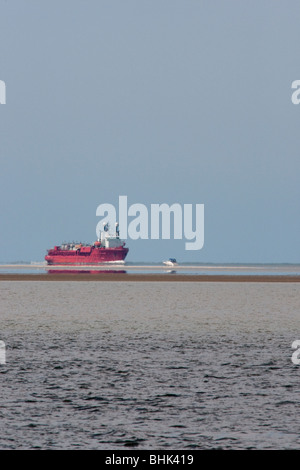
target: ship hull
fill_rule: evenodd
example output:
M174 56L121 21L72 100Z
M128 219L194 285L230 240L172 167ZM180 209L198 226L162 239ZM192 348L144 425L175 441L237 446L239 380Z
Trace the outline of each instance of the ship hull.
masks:
M129 249L121 246L121 247L106 248L102 247L101 248L91 247L90 250L59 250L55 249L49 250L47 256L46 254L45 259L48 265L97 265L105 263L115 263L124 261Z

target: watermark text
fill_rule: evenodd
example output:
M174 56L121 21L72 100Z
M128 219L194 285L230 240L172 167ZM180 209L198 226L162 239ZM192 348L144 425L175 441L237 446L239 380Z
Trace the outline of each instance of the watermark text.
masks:
M0 104L6 104L6 85L4 81L2 80L0 80Z
M292 355L291 359L294 364L300 364L300 357L299 359L300 353L300 340L295 340L292 344L291 348L296 349L296 350Z
M291 88L297 90L293 92L291 98L293 104L298 105L300 102L300 80L294 80L292 83Z
M119 226L119 235L121 239L125 239L129 238L133 240L142 239L149 239L156 240L161 239L168 240L172 238L179 240L184 238L186 240L185 247L186 250L201 250L204 244L204 204L188 204L182 204L176 203L169 205L165 203L159 204L150 204L150 214L148 209L144 204L138 203L133 204L128 207L127 196L119 196L118 218ZM100 238L100 234L103 227L108 223L112 228L117 224L117 211L113 204L104 203L99 205L96 210L96 216L104 217L97 223L96 230L97 237ZM132 218L130 221L127 219Z
M6 364L6 349L4 341L1 341L0 339L0 364Z

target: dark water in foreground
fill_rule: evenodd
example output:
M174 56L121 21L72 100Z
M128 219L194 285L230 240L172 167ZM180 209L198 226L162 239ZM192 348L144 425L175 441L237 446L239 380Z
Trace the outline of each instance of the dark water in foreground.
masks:
M2 281L0 285L0 339L6 343L6 364L0 364L1 401L0 416L0 449L153 449L157 450L178 449L300 449L299 417L300 367L291 361L293 340L300 339L300 283L252 283L92 282L21 282Z

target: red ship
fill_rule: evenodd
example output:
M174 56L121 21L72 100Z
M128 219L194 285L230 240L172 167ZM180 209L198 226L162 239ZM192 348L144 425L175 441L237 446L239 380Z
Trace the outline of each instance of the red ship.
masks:
M125 242L120 239L119 236L118 224L116 224L116 231L113 235L109 233L109 225L105 223L104 232L101 232L100 237L94 244L72 243L68 243L60 245L48 250L45 260L46 260L48 265L97 265L105 263L124 263L124 260L129 250L125 245Z

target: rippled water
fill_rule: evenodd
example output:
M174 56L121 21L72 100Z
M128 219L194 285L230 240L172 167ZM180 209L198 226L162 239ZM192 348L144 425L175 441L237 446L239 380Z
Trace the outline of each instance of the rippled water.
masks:
M0 285L0 339L6 343L6 364L0 364L1 397L0 420L0 449L15 449L166 449L276 449L300 448L299 422L300 366L292 363L292 342L300 337L300 283L255 283L87 282L2 281Z

